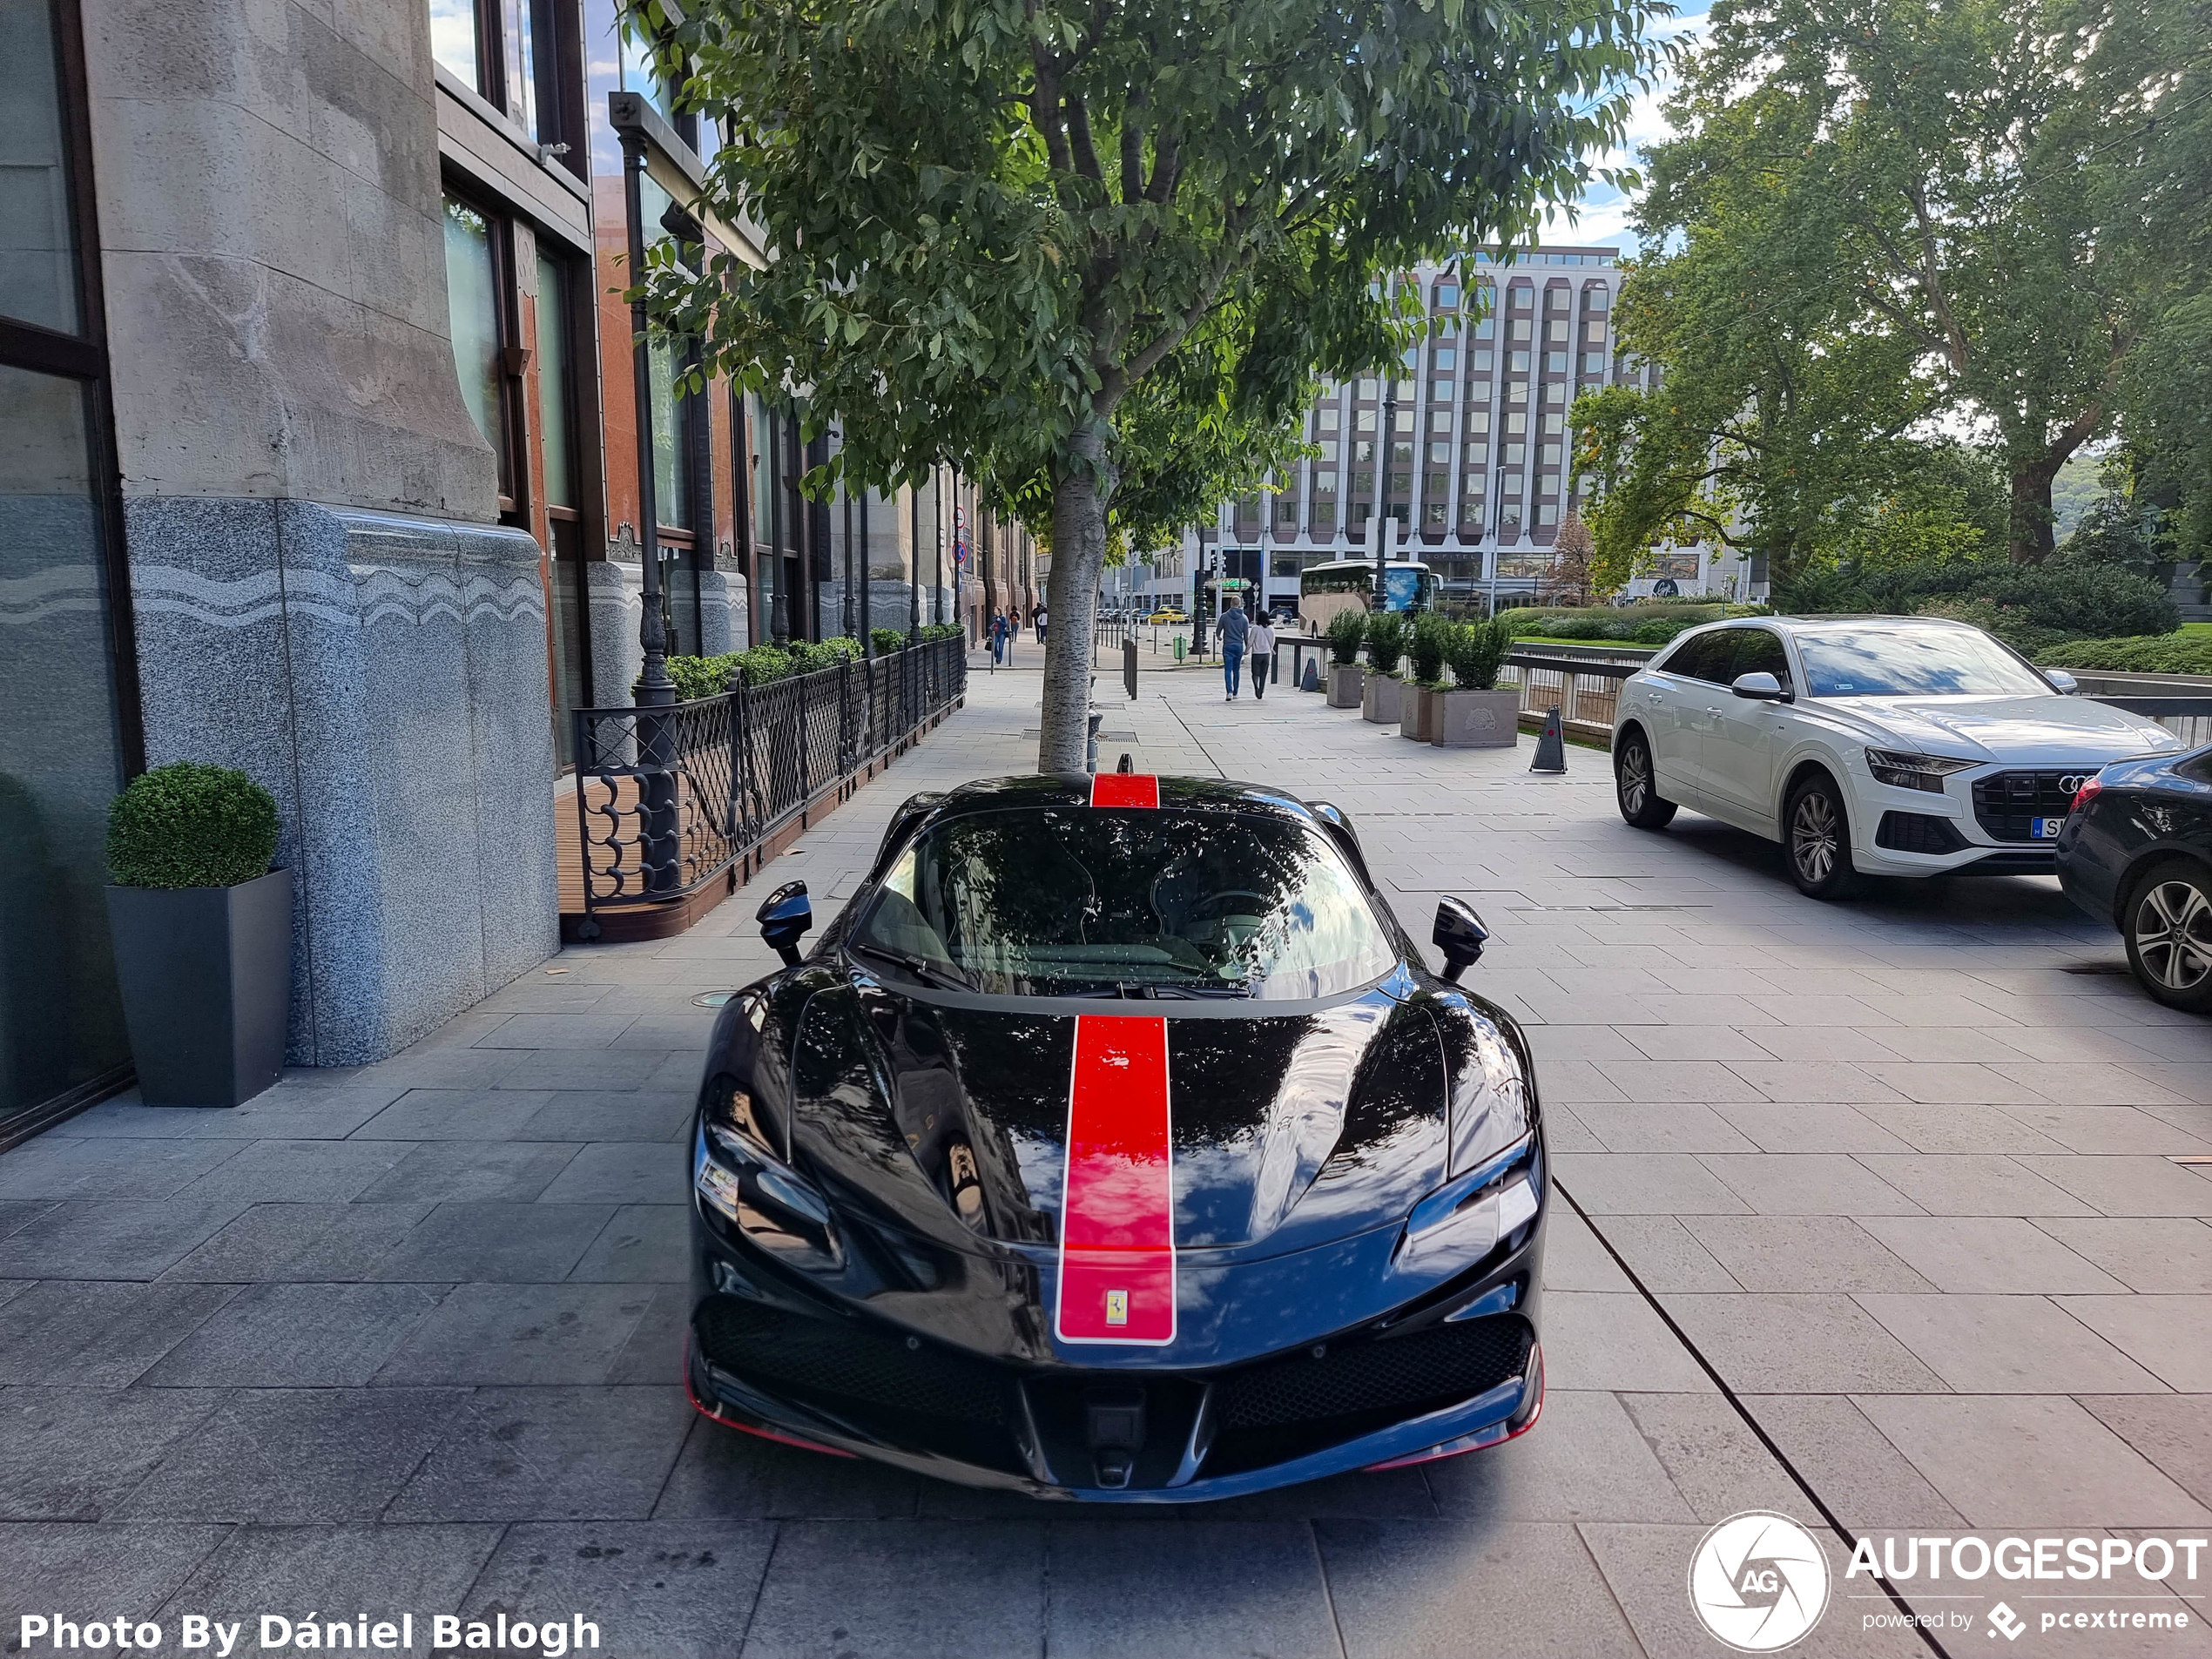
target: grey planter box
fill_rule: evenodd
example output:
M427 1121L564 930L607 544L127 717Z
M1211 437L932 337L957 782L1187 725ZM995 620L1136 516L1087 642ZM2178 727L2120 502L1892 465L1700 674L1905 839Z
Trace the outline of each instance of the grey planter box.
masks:
M1438 712L1431 740L1436 746L1470 747L1510 747L1517 745L1520 693L1517 688L1489 691L1453 690L1437 695Z
M1400 700L1399 732L1402 737L1425 743L1432 742L1435 737L1442 698L1446 693L1424 687L1415 683L1403 682Z
M1400 718L1402 681L1383 674L1369 674L1366 677L1361 705L1363 719L1380 725L1397 725Z
M1326 671L1327 706L1333 708L1353 708L1360 706L1362 702L1365 671L1364 666L1359 664L1331 664Z
M118 983L142 1097L150 1105L230 1107L251 1098L277 1082L284 1062L291 977L293 873L279 869L232 887L162 889L109 886L106 891Z

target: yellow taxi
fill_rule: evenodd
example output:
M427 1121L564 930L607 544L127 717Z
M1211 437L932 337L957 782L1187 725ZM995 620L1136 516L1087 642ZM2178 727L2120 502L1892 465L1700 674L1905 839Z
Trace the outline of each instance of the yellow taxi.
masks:
M1170 625L1187 624L1188 617L1181 609L1170 606L1164 606L1153 611L1146 619L1149 625Z

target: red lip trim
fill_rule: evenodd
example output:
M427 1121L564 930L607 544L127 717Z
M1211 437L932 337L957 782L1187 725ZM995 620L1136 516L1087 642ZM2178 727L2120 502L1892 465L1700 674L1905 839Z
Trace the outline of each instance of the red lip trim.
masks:
M1166 1020L1157 1016L1080 1015L1077 1023L1071 1076L1055 1333L1066 1343L1165 1345L1176 1339L1176 1291Z
M1090 805L1094 807L1111 807L1157 809L1159 806L1158 778L1155 775L1101 772L1093 776Z

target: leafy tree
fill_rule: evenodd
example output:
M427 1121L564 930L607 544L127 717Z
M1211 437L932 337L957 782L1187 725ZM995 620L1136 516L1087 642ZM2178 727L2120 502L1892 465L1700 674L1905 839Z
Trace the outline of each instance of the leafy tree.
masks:
M867 0L704 0L660 37L664 63L688 60L683 98L727 135L709 168L708 205L757 224L772 257L764 270L724 258L696 275L660 260L650 281L661 324L705 341L708 365L753 385L806 388L809 429L839 425L845 447L813 486L840 469L878 484L947 458L1008 504L1049 500L1052 615L1039 762L1049 772L1082 767L1095 595L1116 500L1127 484L1129 534L1216 489L1219 463L1258 434L1288 428L1314 373L1345 374L1398 356L1416 325L1373 285L1377 276L1470 240L1521 239L1595 173L1588 158L1621 139L1651 0L1537 0L1507 8L1449 0L1252 0L1244 5L1005 0L939 7ZM1197 463L1162 469L1157 428Z
M2167 32L2121 24L2117 0L1719 0L1670 113L1678 134L1651 152L1652 187L1641 206L1646 233L1716 239L1769 269L1751 296L1787 312L1824 299L1824 337L1856 361L1878 344L1892 358L1878 376L1924 388L1941 412L1985 425L2001 455L2010 496L2006 542L2014 562L2038 561L2053 549L2051 482L2061 465L2112 420L2123 364L2143 328L2166 212L2151 197L2163 142L2142 120L2172 88L2176 60L2145 44L2183 30L2189 0L2157 0L2177 19ZM1723 404L1731 390L1763 410L1805 360L1782 355L1764 368L1724 353L1711 365L1677 349L1685 364L1684 399ZM1831 452L1864 442L1848 420L1824 431ZM1763 331L1750 315L1730 336L1752 352ZM1795 265L1807 287L1779 281L1776 263ZM1753 233L1775 240L1769 257L1745 245Z

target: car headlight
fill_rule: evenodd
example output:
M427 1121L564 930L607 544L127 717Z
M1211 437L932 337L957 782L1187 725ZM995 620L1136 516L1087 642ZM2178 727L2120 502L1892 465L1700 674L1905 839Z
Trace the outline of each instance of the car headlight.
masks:
M1532 1134L1480 1168L1452 1181L1416 1206L1409 1217L1392 1264L1393 1271L1440 1278L1467 1269L1486 1257L1498 1244L1533 1219L1541 1207L1533 1182L1536 1138Z
M1951 774L1973 767L1980 762L1905 752L1888 751L1869 747L1865 752L1868 768L1876 780L1885 785L1939 793L1944 792L1944 779Z
M733 1078L720 1076L710 1081L694 1156L694 1186L700 1200L756 1244L797 1264L836 1267L842 1264L842 1246L828 1204L812 1184L772 1151L752 1112L753 1098Z

